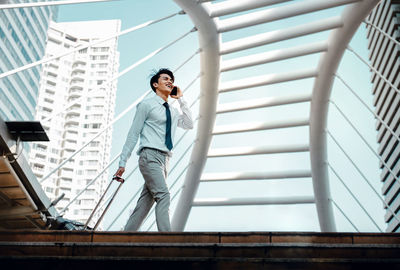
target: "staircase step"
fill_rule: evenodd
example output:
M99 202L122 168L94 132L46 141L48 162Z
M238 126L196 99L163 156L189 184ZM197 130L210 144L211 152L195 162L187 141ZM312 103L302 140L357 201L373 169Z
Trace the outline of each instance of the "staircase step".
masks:
M333 269L337 270L362 269L400 269L400 259L370 259L366 258L362 259L308 259L298 258L294 259L280 258L216 258L212 257L198 258L156 258L96 257L27 257L22 258L18 256L11 257L1 258L1 262L10 269L20 269L25 267L31 270L40 269L55 269L59 270L84 269L114 269L118 268L127 269L144 269L148 270L153 269L189 269L194 270L213 269L228 270L235 269L258 270L264 269L273 270L324 270Z
M400 244L334 244L286 243L221 243L217 244L213 243L106 243L102 242L94 243L78 243L74 242L66 243L40 242L0 242L0 252L1 256L68 256L91 257L136 257L153 258L197 257L238 258L318 258L345 259L354 258L361 259L365 258L374 259L396 259L400 253Z
M228 232L224 233L212 232L186 232L182 233L174 232L167 233L145 232L104 232L82 231L11 231L0 231L0 263L9 267L29 267L29 269L106 269L125 266L150 269L170 268L183 269L318 269L324 270L331 269L371 269L371 267L392 267L389 269L399 269L400 265L400 233L339 233L287 232Z
M80 242L127 243L232 243L316 243L320 244L324 243L329 244L400 244L400 233L331 233L309 232L164 232L135 232L113 231L80 231L20 230L0 230L0 242L52 242L57 243Z

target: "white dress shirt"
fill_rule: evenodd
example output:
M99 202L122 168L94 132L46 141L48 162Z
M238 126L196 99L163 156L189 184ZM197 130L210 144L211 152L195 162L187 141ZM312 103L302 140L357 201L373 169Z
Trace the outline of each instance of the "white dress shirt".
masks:
M166 152L170 152L165 144L166 126L166 109L163 105L165 102L160 96L156 95L154 97L144 100L137 105L137 110L130 129L120 157L119 166L124 168L140 136L140 144L137 153L139 154L142 148L147 147L157 149ZM174 137L177 126L186 129L193 129L193 122L190 111L186 102L181 98L178 99L182 113L182 115L177 108L170 106L171 116L171 134L173 145L174 143Z

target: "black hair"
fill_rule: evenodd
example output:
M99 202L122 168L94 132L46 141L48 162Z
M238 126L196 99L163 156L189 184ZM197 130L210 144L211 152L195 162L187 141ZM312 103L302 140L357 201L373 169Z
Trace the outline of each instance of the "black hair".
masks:
M158 80L161 74L166 74L170 76L172 80L173 81L174 81L174 77L173 72L166 68L162 68L157 71L154 71L151 76L152 76L150 80L150 85L153 91L156 92L156 90L154 86L153 85L154 83L158 83Z

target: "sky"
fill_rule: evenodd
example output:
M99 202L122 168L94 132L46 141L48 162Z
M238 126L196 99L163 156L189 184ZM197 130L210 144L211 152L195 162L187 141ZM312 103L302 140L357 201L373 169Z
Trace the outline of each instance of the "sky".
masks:
M318 220L314 205L280 206L262 206L197 207L192 209L185 230L190 231L319 231ZM180 8L172 1L158 0L122 0L103 3L71 5L59 7L58 22L119 19L123 30L148 21L161 18L179 12ZM154 68L167 67L174 70L198 50L198 33L192 33L154 57L140 65L119 79L116 104L116 116L148 90L149 75ZM193 25L188 15L178 15L165 21L120 37L118 49L120 53L120 72L150 53L176 39L192 29ZM283 179L200 184L196 198L254 197L313 195L311 179ZM251 157L214 158L207 161L204 172L255 171L297 169L310 169L309 153L292 154L262 155ZM335 108L331 106L328 119L328 129L342 144L379 193L381 189L378 161L374 155L361 141ZM383 231L385 227L382 203L335 144L328 137L328 162L336 169ZM211 149L220 147L278 145L288 143L308 143L308 127L217 136L212 139ZM377 149L374 118L351 94L340 81L335 80L331 98L352 120L374 149ZM300 104L219 115L216 119L216 125L236 124L251 121L283 120L292 117L309 116L309 103ZM220 94L218 103L224 103L271 96L311 93L314 79L307 79ZM344 79L368 104L372 104L372 99L369 69L347 51L337 71ZM282 72L316 66L320 55L310 55L296 59L228 72L221 75L221 82L253 76ZM363 212L334 174L330 170L330 183L332 198L345 212L360 231L377 231L377 229ZM227 33L222 36L222 43L248 35L271 31L325 18L339 15L343 8L335 8L305 16L300 16ZM190 156L190 151L177 163L181 156L191 144L196 134L196 129L188 132L175 150L168 182L173 199L171 205L171 217L175 209L179 195L178 190L184 178L180 176L177 183L172 184L185 168ZM142 176L136 171L127 181L104 220L104 228L108 227L120 211L143 184ZM291 47L303 43L326 39L330 33L326 32L303 38L298 38L224 56L222 60L244 56L248 54ZM135 111L131 111L114 125L113 133L112 158L121 150ZM199 55L197 55L176 73L176 84L185 89L200 73ZM364 25L357 32L350 45L366 59L368 54ZM355 231L353 227L338 210L334 207L337 231ZM136 197L109 230L121 230L136 202ZM191 105L200 93L199 79L185 93L185 98ZM142 230L156 230L156 226L151 226L154 220L154 212L143 225ZM133 154L127 166L127 174L136 166L137 157ZM198 113L198 101L191 110L195 117ZM117 162L109 169L112 175L117 168ZM177 133L176 139L183 135L183 131Z

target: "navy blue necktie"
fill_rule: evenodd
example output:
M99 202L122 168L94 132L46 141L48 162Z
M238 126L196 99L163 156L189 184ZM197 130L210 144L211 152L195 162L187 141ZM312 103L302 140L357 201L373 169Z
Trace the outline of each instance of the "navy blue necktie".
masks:
M168 103L166 101L163 105L165 106L166 110L166 130L165 143L168 149L171 150L173 147L171 135L171 115Z

